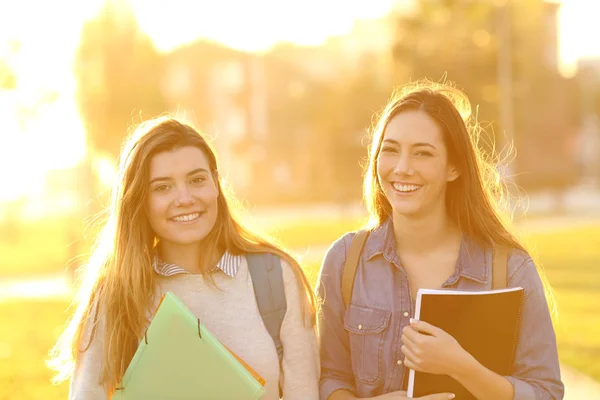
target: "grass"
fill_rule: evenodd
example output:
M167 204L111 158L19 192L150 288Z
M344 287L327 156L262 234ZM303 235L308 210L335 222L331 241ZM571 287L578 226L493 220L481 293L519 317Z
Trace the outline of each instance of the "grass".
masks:
M587 374L600 382L600 365L597 361L600 357L600 225L591 227L566 229L559 233L548 232L531 236L530 241L536 244L540 259L555 293L558 307L558 316L556 326L561 361Z
M66 309L69 305L63 301L20 301L14 302L0 303L0 332L0 400L36 400L40 399L51 400L66 399L68 395L68 382L54 387L50 382L51 372L46 367L44 361L48 351L54 343L67 318Z
M600 381L600 364L596 363L600 356L600 225L587 227L571 228L526 234L525 239L533 248L543 266L556 295L559 312L556 327L561 361ZM32 301L0 302L0 359L0 400L43 399L50 400L67 398L68 384L53 386L48 382L51 376L43 361L68 316L65 312L68 303L60 301ZM315 221L301 225L287 226L273 233L287 246L292 248L319 243L328 245L347 231L360 227L359 221ZM318 272L318 262L306 266L307 274L314 283Z
M49 220L34 224L24 224L12 229L10 234L3 234L0 230L0 276L7 277L23 277L35 275L46 275L61 272L88 253L94 235L89 236L88 240L75 239L82 236L83 229L81 225L73 221L64 220ZM304 221L300 223L289 223L282 227L272 225L260 227L260 231L287 248L303 248L316 244L330 244L345 232L360 228L362 222L355 219L334 216L323 219Z
M360 229L362 225L362 221L353 219L343 219L331 218L333 219L307 221L302 223L289 224L280 228L276 227L266 227L267 233L273 236L283 244L287 248L303 248L320 244L329 245L339 238L347 232Z
M42 274L52 274L63 271L75 258L88 250L89 246L84 239L80 239L83 235L83 225L79 222L65 218L59 219L49 219L39 222L22 223L10 228L4 227L0 232L0 275L4 277L16 276L23 277Z

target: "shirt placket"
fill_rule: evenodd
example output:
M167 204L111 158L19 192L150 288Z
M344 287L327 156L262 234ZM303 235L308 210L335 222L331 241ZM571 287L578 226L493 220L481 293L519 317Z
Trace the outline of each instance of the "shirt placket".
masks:
M404 268L400 263L398 257L393 256L394 249L391 256L385 256L386 260L391 263L395 271L400 273L400 283L399 287L395 287L394 299L399 299L401 317L398 320L396 332L394 332L395 344L393 351L392 368L392 375L385 392L399 390L405 387L405 382L407 379L409 370L404 366L404 356L401 350L402 343L401 339L402 333L402 329L407 326L411 317L414 313L414 309L408 276ZM396 384L400 382L399 386Z

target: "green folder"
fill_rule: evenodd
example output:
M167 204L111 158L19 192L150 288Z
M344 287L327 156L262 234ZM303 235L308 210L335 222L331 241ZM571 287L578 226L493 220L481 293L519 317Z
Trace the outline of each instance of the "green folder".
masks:
M259 399L265 392L262 379L241 360L235 356L208 331L193 313L172 293L168 292L164 297L121 382L112 399L116 400L201 399L229 399L252 400Z

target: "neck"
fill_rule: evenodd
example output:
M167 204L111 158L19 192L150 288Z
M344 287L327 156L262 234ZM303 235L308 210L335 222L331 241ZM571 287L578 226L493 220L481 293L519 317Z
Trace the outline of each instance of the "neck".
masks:
M439 207L434 212L430 212L425 215L416 216L393 214L393 221L394 231L398 252L425 253L433 249L443 245L461 236L460 232L446 213L445 207Z
M198 244L191 244L183 245L164 241L160 241L158 245L158 254L162 261L171 264L175 264L180 267L193 274L202 273L201 264L201 246Z

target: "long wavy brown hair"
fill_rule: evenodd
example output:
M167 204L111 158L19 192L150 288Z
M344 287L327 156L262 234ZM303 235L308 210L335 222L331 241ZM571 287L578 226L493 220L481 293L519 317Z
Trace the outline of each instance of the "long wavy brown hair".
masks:
M402 87L394 93L378 117L372 133L372 138L369 149L369 159L364 179L363 196L370 215L369 226L374 228L392 216L392 207L383 191L377 175L377 164L385 129L388 123L398 114L410 110L419 110L424 112L435 121L442 131L443 139L448 151L448 161L461 173L456 180L448 183L446 191L446 210L449 217L463 233L483 246L498 245L513 249L528 251L512 231L511 214L506 206L509 198L506 182L502 179L493 157L485 152L478 146L482 130L471 110L470 102L465 94L450 83L437 83L427 80L418 80ZM555 304L550 287L541 267L536 263L545 288L547 298L553 313L555 313Z
M148 323L147 314L155 299L156 277L151 264L157 238L150 225L146 212L150 161L155 154L187 146L196 146L206 155L218 189L218 216L214 227L202 242L204 250L200 264L202 271L208 271L226 250L233 254L268 252L278 255L292 266L302 293L304 293L303 312L307 326L314 326L317 300L299 263L279 246L242 226L234 208L230 208L230 195L225 193L219 177L215 152L202 135L192 127L173 118L162 117L141 124L128 139L121 153L119 171L108 212L108 219L98 239L92 255L83 272L83 281L75 301L76 308L65 330L52 350L48 365L58 372L54 382L61 382L71 377L77 360L93 339L99 322L104 325L104 338L99 338L104 344L100 381L109 394L115 390L135 352ZM83 333L91 329L90 339L85 341ZM203 272L205 278L210 279L209 273Z

